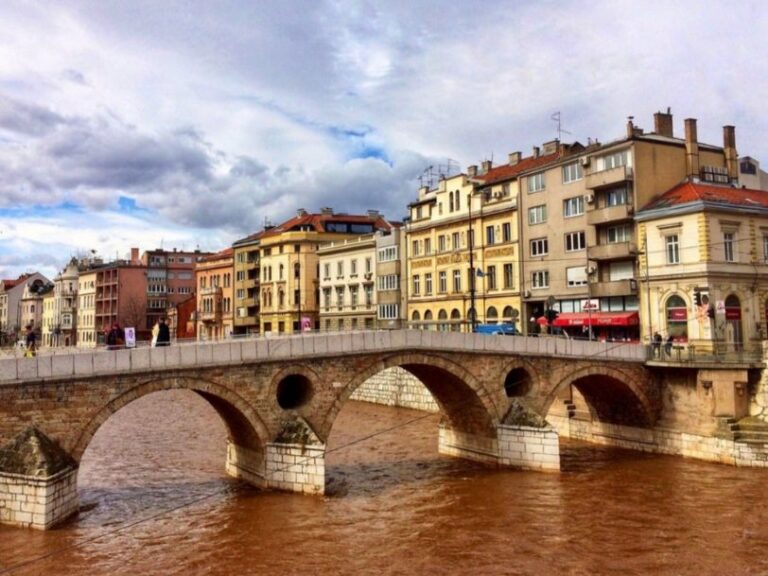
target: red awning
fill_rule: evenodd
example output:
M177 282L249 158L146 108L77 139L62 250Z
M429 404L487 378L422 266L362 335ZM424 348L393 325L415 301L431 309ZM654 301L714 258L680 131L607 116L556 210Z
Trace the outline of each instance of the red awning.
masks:
M639 325L639 318L637 312L596 312L588 313L582 312L580 313L560 313L553 323L554 326L559 327L587 326L591 324L592 327L607 326L634 326Z

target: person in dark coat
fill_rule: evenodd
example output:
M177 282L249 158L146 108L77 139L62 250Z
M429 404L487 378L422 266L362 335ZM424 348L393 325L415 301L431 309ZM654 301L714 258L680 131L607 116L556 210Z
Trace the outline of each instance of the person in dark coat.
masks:
M653 346L653 356L659 358L661 351L662 337L660 333L656 332L653 337L652 348Z
M159 328L157 337L156 346L170 346L170 330L164 318L159 319Z
M26 354L30 356L35 356L36 352L36 334L31 325L27 326L27 331L25 339Z
M665 352L668 357L671 357L672 349L673 344L674 340L673 336L670 334L667 339L665 343Z

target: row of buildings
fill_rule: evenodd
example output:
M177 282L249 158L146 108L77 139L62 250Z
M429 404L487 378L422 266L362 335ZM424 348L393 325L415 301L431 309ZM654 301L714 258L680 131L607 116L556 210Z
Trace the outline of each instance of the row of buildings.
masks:
M649 341L655 333L704 348L721 342L737 348L768 337L768 180L755 159L737 156L734 127L724 126L722 144L699 143L696 119L685 119L683 137L675 135L670 110L655 113L653 130L647 132L628 119L625 136L612 142L564 143L554 140L534 148L529 156L514 151L501 166L488 161L420 188L403 223L389 221L373 210L363 215L339 214L328 208L314 214L302 210L281 225L266 227L216 254L152 251L113 263L73 262L56 280L4 304L3 298L31 279L0 291L0 322L9 327L9 310L40 297L44 301L40 323L46 345L95 345L111 322L135 326L141 338L161 315L170 315L177 337L212 339L241 334L293 333L302 330L334 330L412 328L467 331L476 323L513 323L525 334L555 331L567 336L626 341ZM63 321L67 309L72 324ZM28 312L18 323L31 320Z

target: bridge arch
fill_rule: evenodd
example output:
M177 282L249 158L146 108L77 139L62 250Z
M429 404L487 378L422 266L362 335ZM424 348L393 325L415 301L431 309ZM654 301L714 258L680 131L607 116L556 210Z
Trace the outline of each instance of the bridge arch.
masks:
M323 420L322 426L323 434L327 437L338 414L355 390L371 377L388 368L401 367L417 377L431 393L443 414L444 423L454 430L469 434L494 438L501 414L494 397L481 381L457 362L438 354L420 353L398 353L372 362L350 377L343 385L343 389Z
M542 413L546 415L559 394L571 386L575 387L584 398L588 405L593 418L602 422L645 427L649 427L655 422L657 411L649 390L649 374L633 370L628 370L603 364L592 364L574 370L555 383L546 398L542 407Z
M112 399L92 416L80 435L71 452L72 457L79 463L86 449L99 428L115 413L125 406L142 397L153 393L176 389L189 390L195 392L209 403L219 415L225 424L230 441L236 445L262 453L264 444L268 441L269 435L267 427L252 407L240 395L212 381L186 377L153 379L139 384Z

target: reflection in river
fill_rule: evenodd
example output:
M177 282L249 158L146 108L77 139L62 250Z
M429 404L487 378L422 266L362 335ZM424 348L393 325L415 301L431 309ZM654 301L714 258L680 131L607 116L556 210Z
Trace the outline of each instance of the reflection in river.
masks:
M224 476L225 430L214 411L191 392L175 391L149 395L121 410L102 427L86 453L79 476L82 510L80 516L59 530L41 532L0 527L0 574L213 574L725 574L760 574L768 572L768 471L730 467L563 441L562 474L498 470L436 454L438 415L351 402L342 412L331 437L327 459L328 496L316 497L253 490ZM392 429L359 443L373 431Z

